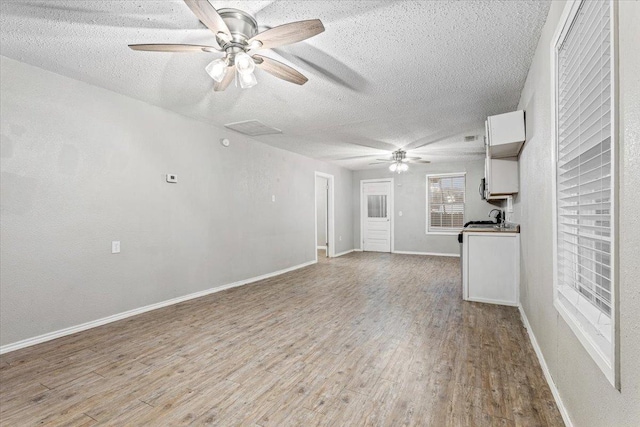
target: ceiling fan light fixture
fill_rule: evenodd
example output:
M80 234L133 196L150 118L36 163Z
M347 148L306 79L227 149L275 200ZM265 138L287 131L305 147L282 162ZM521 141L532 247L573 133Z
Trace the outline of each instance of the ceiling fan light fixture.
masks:
M396 172L399 174L408 171L409 167L407 163L403 162L403 160L397 160L390 164L389 169L392 173Z
M228 63L224 59L220 58L213 61L206 66L205 69L212 79L219 83L223 80L227 72Z
M256 85L257 84L257 80L254 74L252 73L245 74L238 72L237 77L241 88L244 89L250 88Z
M159 52L222 52L227 56L223 59L215 60L205 67L208 74L215 80L214 91L219 92L224 91L232 81L244 88L252 87L258 82L252 74L257 66L273 76L298 85L304 85L308 80L303 74L291 67L276 60L255 55L256 61L246 53L253 49L271 49L299 42L315 36L326 30L319 19L315 19L291 22L259 32L257 20L245 11L232 8L223 8L218 10L207 0L183 0L194 15L214 34L217 45L211 46L205 45L154 43L156 44L133 44L128 46L133 50ZM230 72L227 68L234 68Z
M245 75L252 74L255 69L255 63L253 59L247 53L241 52L235 55L235 64L237 69L239 73Z

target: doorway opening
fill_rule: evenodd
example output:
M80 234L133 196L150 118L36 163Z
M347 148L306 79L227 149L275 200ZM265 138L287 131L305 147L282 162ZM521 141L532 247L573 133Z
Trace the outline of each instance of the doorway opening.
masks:
M334 176L320 172L315 172L315 237L314 248L316 255L316 262L318 259L318 253L328 258L335 256L334 223Z
M361 249L365 251L388 252L393 252L393 178L386 179L366 180L361 181Z

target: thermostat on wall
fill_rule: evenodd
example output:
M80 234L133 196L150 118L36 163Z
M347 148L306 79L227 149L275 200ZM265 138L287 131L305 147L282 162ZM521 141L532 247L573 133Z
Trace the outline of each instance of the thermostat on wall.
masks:
M169 183L177 183L177 175L173 174L167 174L166 177L166 181Z

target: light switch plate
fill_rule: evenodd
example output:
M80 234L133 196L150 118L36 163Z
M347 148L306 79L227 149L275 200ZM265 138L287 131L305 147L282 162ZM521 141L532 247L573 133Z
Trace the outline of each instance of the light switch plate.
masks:
M169 183L177 183L177 175L175 174L167 174L166 177L166 181Z
M113 255L114 254L120 253L120 241L112 241L111 250Z

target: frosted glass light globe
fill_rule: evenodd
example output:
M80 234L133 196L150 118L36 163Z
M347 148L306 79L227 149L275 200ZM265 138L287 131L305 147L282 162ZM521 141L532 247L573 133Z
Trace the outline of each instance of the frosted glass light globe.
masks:
M254 74L250 73L246 74L238 73L238 79L240 83L241 88L243 89L250 88L256 85L257 84L257 80Z
M252 74L255 68L255 64L252 58L248 54L241 52L235 55L235 64L237 69L240 74Z
M217 82L221 82L224 78L226 74L227 70L227 63L221 58L215 60L208 64L205 68L206 72Z

